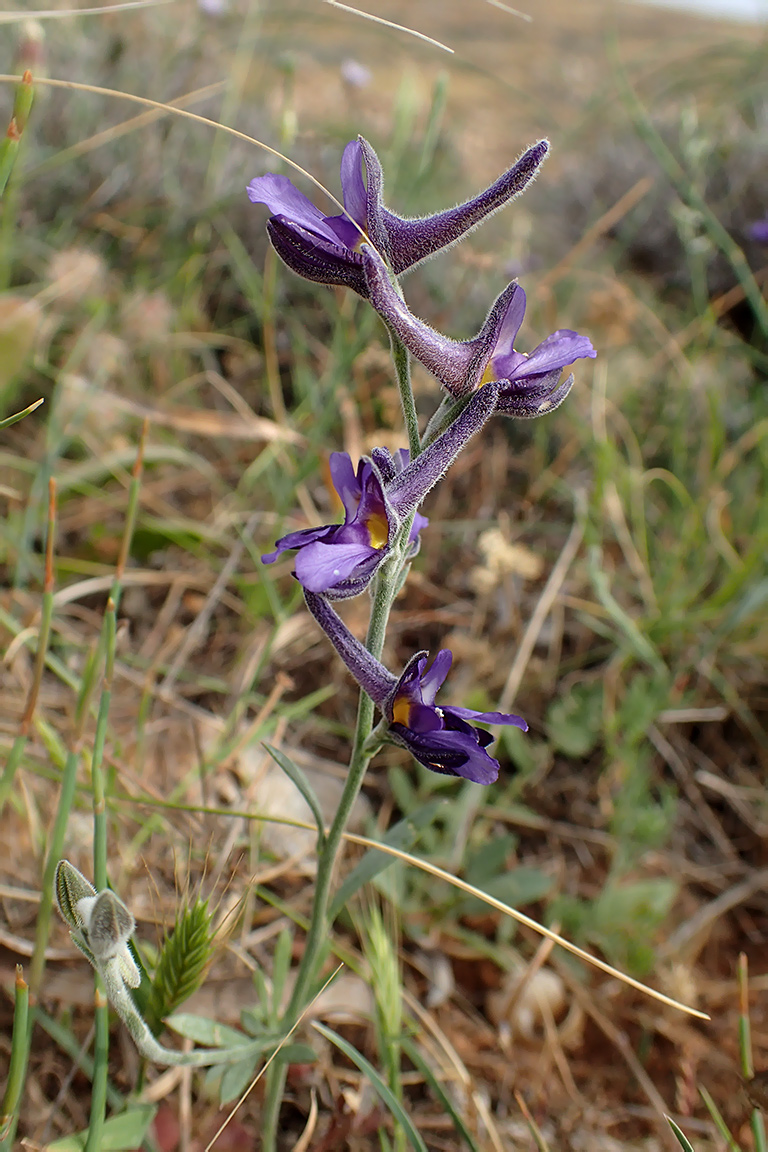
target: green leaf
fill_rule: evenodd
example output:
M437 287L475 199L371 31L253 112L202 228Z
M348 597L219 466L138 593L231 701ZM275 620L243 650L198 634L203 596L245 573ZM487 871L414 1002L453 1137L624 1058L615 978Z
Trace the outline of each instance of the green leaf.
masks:
M693 1147L679 1127L669 1116L665 1116L666 1119L671 1128L673 1133L684 1152L695 1152Z
M316 1052L308 1045L300 1043L296 1043L283 1046L276 1055L275 1060L287 1064L312 1064L317 1062L318 1058Z
M335 919L351 898L360 888L371 881L394 862L396 858L376 849L369 849L348 876L338 890L333 900L330 911L331 920ZM433 800L415 810L408 816L389 829L383 838L382 843L404 851L409 851L417 841L420 830L432 822L436 813L443 804L443 800Z
M338 1048L347 1058L351 1060L366 1077L394 1118L399 1123L411 1145L418 1152L428 1152L425 1143L400 1102L369 1061L351 1044L332 1030L319 1022L315 1021L312 1026L325 1038Z
M548 895L553 889L555 879L538 869L522 866L513 869L475 886L480 888L489 895L513 907L518 908L534 903ZM461 912L473 914L481 912L488 907L478 897L468 896L459 906Z
M458 1135L465 1143L470 1152L481 1152L479 1147L453 1102L429 1065L424 1059L415 1043L410 1038L404 1038L401 1042L403 1050L429 1085L451 1119Z
M258 1054L225 1067L219 1085L219 1101L222 1106L239 1098L248 1086L253 1078L256 1066L262 1056Z
M155 1105L139 1105L120 1115L109 1119L104 1124L100 1144L100 1152L121 1152L139 1147L144 1140L148 1129L157 1111ZM46 1146L50 1152L81 1152L86 1146L88 1131L86 1130L76 1135L62 1138Z
M284 927L278 935L273 955L272 980L272 1002L274 1012L279 1014L283 993L291 962L293 935L288 929Z
M475 887L484 888L486 883L507 870L507 861L517 846L518 838L514 833L506 833L486 840L478 847L473 849L467 859L464 869L464 880Z
M165 1022L167 1026L180 1035L206 1047L238 1047L249 1043L249 1038L242 1032L229 1027L209 1018L187 1013L176 1013L168 1018Z
M552 745L570 757L584 759L597 745L602 732L603 694L602 683L574 686L566 696L555 699L548 709L545 728Z
M311 810L318 829L318 850L322 845L325 838L325 829L324 820L318 799L303 770L281 751L264 742L264 746L275 761L286 774L295 786Z

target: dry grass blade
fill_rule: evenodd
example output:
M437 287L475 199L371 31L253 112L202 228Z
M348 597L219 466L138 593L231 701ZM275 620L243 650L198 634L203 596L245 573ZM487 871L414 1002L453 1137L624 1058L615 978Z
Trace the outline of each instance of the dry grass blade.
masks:
M254 137L219 122L165 102L110 88L72 81L50 78L36 78L36 84L66 90L78 91L121 99L188 119L193 122L205 125L260 148L281 161L306 178L335 204L356 228L367 244L372 243L367 234L347 212L342 202L335 197L317 178L288 156ZM18 84L21 80L20 75L0 74L0 83Z
M476 897L491 907L507 915L557 944L582 960L629 986L668 1006L707 1021L710 1017L706 1013L686 1005L653 989L585 951L529 917L499 900L431 863L387 845L349 832L345 837L350 842L383 851L432 875L447 882L467 894Z
M523 20L528 23L533 23L533 18L530 14L524 13L507 5L500 0L485 0L488 4Z
M499 911L563 948L586 963L597 968L613 978L663 1004L699 1019L710 1020L708 1014L665 995L592 955L536 921L478 888L427 861L379 841L353 833L344 833L343 837L347 842L382 852L422 870ZM230 809L191 807L184 805L167 805L177 810L201 812L273 823L315 831L315 826L306 822L286 817L275 817L253 812L235 812Z
M330 6L373 22L405 33L434 46L452 55L454 50L436 39L409 27L352 7L335 0L322 0Z
M0 24L31 19L39 20L58 19L91 15L98 15L133 9L153 7L173 2L173 0L125 0L116 4L84 8L71 8L59 10L53 9L11 12L7 11L0 13Z
M508 711L513 703L544 623L565 580L582 540L584 532L584 518L580 516L574 524L557 561L549 577L525 631L517 651L498 705L500 711Z

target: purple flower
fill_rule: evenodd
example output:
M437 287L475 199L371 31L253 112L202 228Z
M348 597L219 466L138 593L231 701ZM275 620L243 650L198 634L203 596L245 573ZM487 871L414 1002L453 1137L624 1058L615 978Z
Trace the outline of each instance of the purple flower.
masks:
M478 390L453 424L410 464L407 450L401 450L393 456L384 448L376 448L360 461L356 472L347 453L332 453L330 463L332 481L344 507L344 523L292 532L278 540L274 551L261 557L265 563L272 563L284 551L296 548L295 575L305 589L335 599L343 599L362 593L380 566L392 552L400 528L451 464L472 435L479 430L494 411L498 396L498 386L492 384ZM418 546L418 534L428 521L416 511L408 542L413 556Z
M597 355L588 338L568 329L560 329L549 336L529 354L517 352L513 346L525 314L526 298L524 290L514 281L497 297L478 336L468 341L455 341L438 333L411 313L391 282L386 267L377 252L368 245L363 245L363 256L371 303L414 356L432 372L451 395L458 399L470 394L479 386L491 381L500 383L498 411L517 418L533 418L554 410L565 399L573 383L573 375L560 382L562 369L578 359Z
M266 204L271 214L266 228L276 252L292 270L311 281L348 286L365 298L368 290L360 248L362 241L369 240L388 262L396 276L440 250L453 244L522 191L535 176L550 147L545 139L528 149L507 172L475 197L458 206L427 217L406 220L383 207L383 173L376 153L363 137L346 145L341 161L341 184L345 214L326 216L283 175L266 175L252 180L246 189L251 202Z
M452 653L441 649L427 671L428 653L421 652L412 657L399 679L392 674L351 634L326 599L305 590L307 606L356 680L371 698L388 722L387 741L404 747L421 763L435 772L457 776L482 784L492 784L498 777L499 763L485 751L494 738L491 733L476 727L473 722L513 725L527 731L527 723L518 716L497 712L481 712L453 706L436 706L435 698L451 667Z
M752 239L762 244L768 245L768 215L764 219L753 223L749 229L749 234Z

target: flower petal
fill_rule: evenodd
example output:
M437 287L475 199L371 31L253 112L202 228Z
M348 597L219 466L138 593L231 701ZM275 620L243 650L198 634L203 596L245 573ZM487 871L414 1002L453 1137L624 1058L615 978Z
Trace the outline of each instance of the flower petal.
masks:
M480 712L469 709L452 706L443 707L444 713L453 715L469 722L478 721L494 724L513 725L524 731L528 731L528 726L525 720L513 714L506 714L499 712Z
M260 203L265 204L273 216L284 216L291 222L304 227L332 241L338 241L336 233L327 225L325 216L286 176L275 174L268 174L252 180L247 187L247 194L252 203Z
M271 564L284 552L296 548L302 548L309 544L333 534L337 531L339 525L328 525L318 527L299 530L285 535L276 542L275 549L272 553L262 554L261 559L264 564Z
M534 376L546 374L556 369L561 369L581 358L594 358L597 354L589 339L572 330L558 330L549 336L525 359L524 363L515 369L514 378L522 380Z
M457 776L486 785L492 783L498 778L499 764L484 751L473 737L464 733L446 730L418 734L397 724L391 724L390 732L401 746L406 747L417 760L432 770L444 774Z
M333 485L341 500L349 519L354 518L359 505L361 494L361 487L349 454L340 452L333 452L330 457L329 468Z
M362 174L362 160L363 156L362 147L358 139L347 143L342 156L340 177L344 206L350 218L365 231L367 224L366 216L367 208L367 190ZM359 239L361 234L357 233Z
M428 672L421 677L421 690L424 703L434 705L437 692L444 682L448 675L453 661L453 655L450 649L442 649L436 655Z
M369 295L362 266L362 257L340 241L329 227L327 237L295 223L285 216L271 216L267 223L267 232L274 249L286 265L299 275L312 281L328 285L335 284L349 287L364 298Z
M319 541L301 549L296 557L295 568L297 578L304 588L311 592L319 593L328 591L335 585L345 580L362 564L369 560L381 557L381 550L374 549L369 545L356 542L349 543L329 544Z

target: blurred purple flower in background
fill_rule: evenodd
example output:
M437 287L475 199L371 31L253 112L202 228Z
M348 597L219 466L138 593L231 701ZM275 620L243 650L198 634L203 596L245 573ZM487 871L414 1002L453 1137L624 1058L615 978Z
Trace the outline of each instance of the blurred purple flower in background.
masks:
M749 234L752 239L764 244L768 245L768 215L764 219L753 223L749 229Z
M436 695L446 678L452 664L452 653L446 649L440 650L427 671L428 653L421 652L412 657L399 679L390 673L350 632L325 598L304 590L307 606L356 680L371 698L389 723L387 734L388 741L404 747L422 764L434 771L484 784L493 783L498 777L499 763L485 751L494 739L492 734L475 726L472 722L512 725L527 731L527 723L516 715L497 712L481 712L448 705L439 707L435 703Z
M526 306L525 291L513 282L497 298L477 336L468 341L455 341L438 333L412 314L392 283L386 267L377 252L366 244L362 250L371 303L416 358L433 373L450 394L457 399L470 394L480 385L492 381L500 382L498 411L517 418L533 418L554 410L566 397L573 382L572 375L560 383L561 370L578 359L597 355L588 338L568 329L560 329L550 335L529 354L516 352L514 343L522 323Z
M341 64L340 71L343 82L349 87L356 90L360 90L368 87L372 79L372 74L370 70L353 58L347 58Z
M383 173L376 153L362 136L346 145L341 161L341 184L345 214L326 216L285 176L271 174L253 179L246 190L252 203L265 203L271 214L266 227L276 252L291 269L306 278L320 283L346 285L365 298L369 294L359 245L368 239L388 262L396 276L461 239L484 220L520 193L535 176L549 149L546 139L529 148L508 171L480 194L458 206L420 219L404 219L383 206Z

